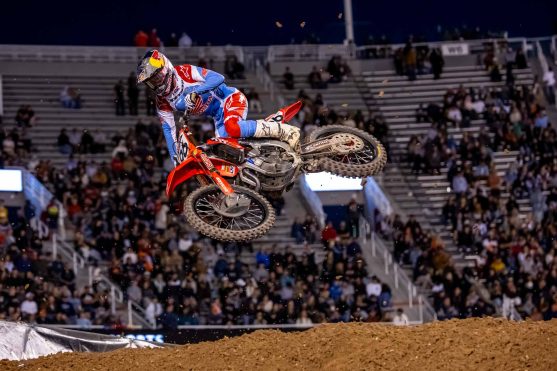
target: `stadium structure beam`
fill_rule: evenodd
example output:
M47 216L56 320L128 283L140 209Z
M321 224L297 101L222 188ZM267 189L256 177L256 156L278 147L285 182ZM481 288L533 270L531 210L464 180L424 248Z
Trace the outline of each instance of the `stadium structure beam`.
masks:
M346 36L345 43L347 44L354 43L354 28L353 21L352 4L352 0L344 0L344 14L345 24Z

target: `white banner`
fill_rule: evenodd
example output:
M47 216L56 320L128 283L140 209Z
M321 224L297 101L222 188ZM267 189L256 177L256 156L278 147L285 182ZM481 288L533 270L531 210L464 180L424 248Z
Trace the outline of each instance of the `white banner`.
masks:
M469 45L466 43L451 43L449 44L442 44L441 48L443 56L455 56L468 55L469 53Z

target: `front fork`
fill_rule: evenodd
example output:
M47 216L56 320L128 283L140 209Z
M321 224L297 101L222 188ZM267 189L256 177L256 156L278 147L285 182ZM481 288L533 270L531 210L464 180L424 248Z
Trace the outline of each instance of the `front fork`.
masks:
M197 142L191 131L187 131L186 135L188 140L194 147L192 155L198 162L205 171L205 175L196 175L196 178L201 185L209 185L210 183L207 178L209 177L212 182L227 196L231 196L234 195L234 191L230 184L220 175L207 155L203 151L198 148ZM182 123L183 125L186 121L184 118Z

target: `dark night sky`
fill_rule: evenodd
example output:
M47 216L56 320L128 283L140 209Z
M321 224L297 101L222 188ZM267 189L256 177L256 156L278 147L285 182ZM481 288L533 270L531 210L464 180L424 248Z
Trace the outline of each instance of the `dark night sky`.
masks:
M343 9L343 0L315 0L205 1L117 0L81 1L77 0L41 1L2 1L0 21L0 43L99 45L129 45L137 29L157 27L163 40L173 31L180 33L184 30L198 43L256 45L290 43L292 39L298 41L313 32L320 37L322 42L340 42L344 37L344 26L338 15ZM508 30L511 36L544 36L556 33L557 13L557 0L512 0L504 1L476 0L446 1L428 0L405 1L383 0L353 0L356 40L361 43L370 32L376 35L386 34L394 41L401 41L409 34L423 34L431 40L435 38L437 26L452 27L464 25L480 26L482 30ZM275 27L275 21L280 21L284 26L280 28ZM307 22L304 28L299 27L302 21Z

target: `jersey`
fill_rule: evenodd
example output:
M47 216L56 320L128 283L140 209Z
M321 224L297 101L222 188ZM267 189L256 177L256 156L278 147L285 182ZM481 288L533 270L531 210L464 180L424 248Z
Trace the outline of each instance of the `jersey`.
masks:
M248 109L247 98L235 88L227 86L224 81L224 76L214 71L188 64L175 66L175 78L170 93L164 97L157 97L157 111L171 158L176 155L176 126L173 111L183 112L187 109L186 100L187 95L194 92L200 96L194 107L190 109L189 114L194 115L204 115L214 119L218 135L234 137L249 137L255 134L256 122L252 120L246 120Z

